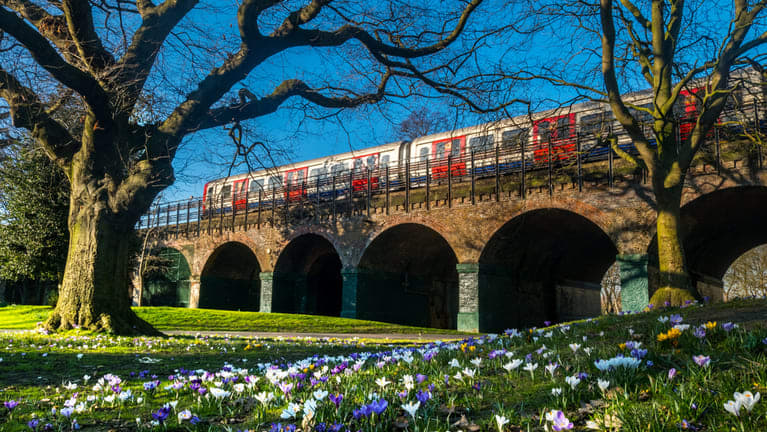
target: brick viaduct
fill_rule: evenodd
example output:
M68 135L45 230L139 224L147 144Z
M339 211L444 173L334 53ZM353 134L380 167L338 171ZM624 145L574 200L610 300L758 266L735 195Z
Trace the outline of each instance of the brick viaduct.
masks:
M513 193L486 196L473 205L464 199L432 201L428 211L422 203L405 212L402 207L387 214L379 208L370 213L331 220L271 224L226 227L197 235L182 232L161 237L154 248L178 251L188 269L188 306L278 312L323 314L417 325L487 331L600 314L600 282L608 268L616 262L620 265L623 309L637 310L647 306L657 261L651 253L655 227L654 197L648 184L627 180L609 185L585 184L582 191L570 186L557 186L554 191L529 189L525 200ZM722 278L732 261L751 248L767 242L767 172L739 167L717 173L703 166L689 172L683 199L684 243L689 265L700 294L722 298Z

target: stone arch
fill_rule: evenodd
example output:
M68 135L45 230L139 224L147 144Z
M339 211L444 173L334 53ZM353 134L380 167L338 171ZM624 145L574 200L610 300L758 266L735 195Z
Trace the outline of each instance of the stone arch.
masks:
M339 255L333 244L325 237L314 233L300 234L289 242L280 254L275 265L272 298L272 312L299 313L333 316L340 316L341 309L343 282L341 275L342 262Z
M505 328L540 325L545 321L561 321L600 314L600 283L603 276L615 259L617 250L613 242L603 229L587 218L574 212L557 208L542 208L520 214L508 221L494 233L485 246L479 260L479 327L484 331L499 331Z
M737 186L708 193L690 201L681 207L680 214L683 229L682 238L688 268L694 284L701 296L708 296L716 300L722 298L722 278L729 267L739 256L751 249L767 242L767 186ZM658 273L657 234L652 239L647 249L650 278L650 297L657 287Z
M145 268L146 273L143 283L143 297L142 304L146 306L160 306L189 307L190 296L191 274L189 263L183 252L171 247L164 247L152 252L146 259Z
M237 310L258 311L260 295L260 276L261 268L257 257L247 245L233 240L220 245L209 255L201 272L200 279L200 297L199 308Z
M402 324L446 328L455 328L458 302L458 277L456 269L457 259L452 247L444 237L430 227L415 223L403 223L386 229L373 238L364 250L358 266L357 287L357 316L361 318Z

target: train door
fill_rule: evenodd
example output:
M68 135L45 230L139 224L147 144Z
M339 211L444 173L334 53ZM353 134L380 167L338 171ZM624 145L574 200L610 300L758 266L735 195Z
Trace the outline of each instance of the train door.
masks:
M245 179L234 181L233 183L232 206L237 210L244 210L247 205L246 195L248 179L246 177Z
M681 143L688 140L697 121L698 114L700 110L700 98L698 94L702 89L701 87L689 90L683 90L680 92L681 106L678 106L676 114L679 121L679 139Z
M463 156L465 153L465 136L457 137L433 142L432 145L433 164L431 169L433 178L443 178L447 177L448 167L448 156L450 156L451 168L451 172L452 176L462 176L466 174L466 162Z
M304 167L286 171L285 176L285 181L286 199L292 201L300 199L306 195L306 179L308 167Z
M576 150L575 135L575 113L538 120L533 123L534 143L534 158L536 162L547 162L549 159L549 142L551 145L551 157L554 161L567 159L573 156Z
M373 153L353 158L353 168L354 170L353 187L355 191L365 190L367 189L368 169L371 173L370 174L371 189L374 189L378 187L379 179L377 171L379 160L379 153Z

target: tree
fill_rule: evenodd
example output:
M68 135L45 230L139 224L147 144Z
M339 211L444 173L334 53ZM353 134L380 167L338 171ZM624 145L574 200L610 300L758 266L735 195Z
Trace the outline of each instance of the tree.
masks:
M761 297L767 296L767 245L762 245L750 250L737 259L730 267L723 278L725 290L725 300L730 300L737 297L748 297L750 296Z
M0 161L0 184L4 185L0 192L0 279L23 283L29 290L32 280L36 286L42 282L60 282L65 266L68 239L66 233L69 202L69 187L66 177L36 145L25 146L16 141L9 145L4 156ZM29 297L32 293L25 293L22 297Z
M182 140L194 132L227 125L237 128L241 122L271 114L295 96L306 104L333 109L356 107L419 91L411 82L418 82L443 94L458 95L463 88L449 83L471 52L471 44L456 44L482 0L418 3L401 0L371 4L359 1L307 0L242 0L235 18L226 19L218 4L203 5L194 0L116 2L1 0L0 27L2 31L0 91L16 128L27 129L51 158L66 174L71 186L68 257L58 304L45 325L52 330L79 327L125 333L154 331L131 311L128 293L129 238L140 215L148 209L156 195L174 181L173 162ZM250 73L271 63L292 64L286 59L328 55L332 50L344 50L342 70L305 79L307 70L284 70L286 77L254 76ZM85 109L79 132L63 123L57 112L61 93L71 94Z
M533 20L534 31L554 28L564 44L573 44L568 58L550 59L540 67L516 76L526 80L542 79L577 91L579 96L608 103L616 119L638 149L638 158L620 150L615 139L610 141L616 154L649 171L657 209L659 288L649 301L654 304L681 304L695 295L686 265L681 236L680 206L684 180L691 163L717 121L732 90L729 82L735 70L747 64L749 55L760 56L759 50L767 41L763 26L766 1L717 1L654 0L646 2L600 0L594 1L560 2L538 1L526 4L527 10L536 12L524 18ZM624 94L650 87L651 105L641 106L630 103ZM675 112L683 103L684 96L694 97L698 110L682 119ZM711 23L711 13L717 16L729 15L729 22ZM690 129L684 134L678 133L681 120ZM550 65L565 65L559 71ZM541 39L531 38L538 44Z
M412 139L423 136L443 130L450 129L445 126L449 123L447 117L443 112L433 111L426 107L418 107L409 114L399 125L399 131L404 139L412 140Z

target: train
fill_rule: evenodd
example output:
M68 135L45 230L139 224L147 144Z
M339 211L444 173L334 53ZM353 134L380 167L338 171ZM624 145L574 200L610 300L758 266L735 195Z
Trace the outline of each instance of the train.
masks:
M448 178L462 178L469 175L478 177L496 175L496 170L503 174L545 166L569 164L577 157L584 163L606 159L609 151L605 138L611 134L617 137L619 147L626 152L635 153L635 148L607 105L595 102L585 102L569 106L442 132L329 156L213 180L204 185L202 204L204 214L244 210L266 204L275 205L308 199L337 199L358 191L396 190L420 185L428 181L441 182ZM753 121L764 122L766 109L758 96L761 92L757 85L740 84L733 88L727 104L719 119L721 124L736 128ZM678 139L685 139L689 136L700 108L699 87L692 87L681 92L680 102L674 108L679 124ZM623 96L627 102L639 107L651 107L651 92L643 91ZM740 83L759 83L753 70L747 69L737 74ZM646 128L650 127L650 115L640 110L635 110L636 117ZM646 136L653 136L649 128Z

